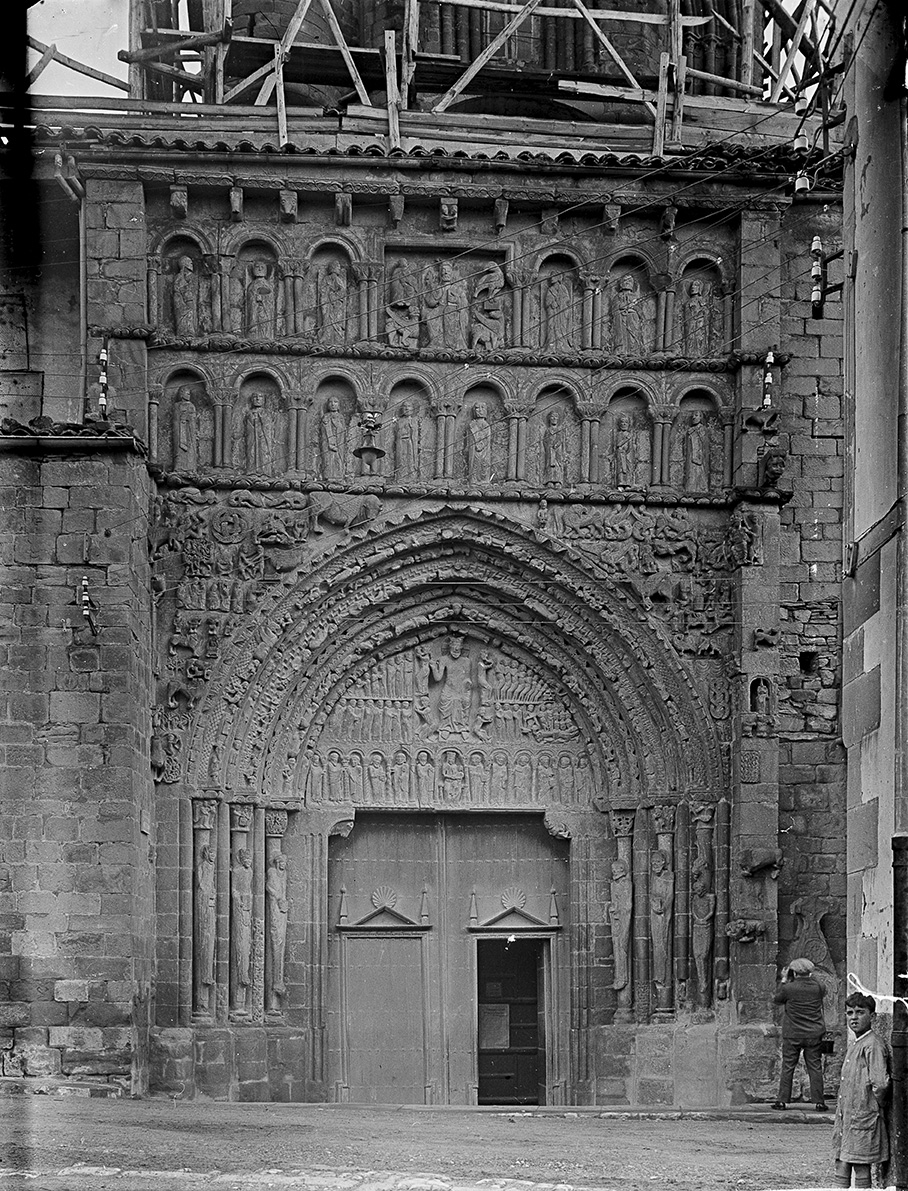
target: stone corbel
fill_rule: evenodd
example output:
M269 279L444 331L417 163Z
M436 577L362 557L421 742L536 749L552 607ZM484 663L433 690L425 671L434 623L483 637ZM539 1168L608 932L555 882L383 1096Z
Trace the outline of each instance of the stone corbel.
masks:
M500 235L505 231L507 224L509 212L509 200L505 198L500 198L495 200L493 208L493 224L496 234Z
M453 196L442 196L440 200L439 213L439 229L444 233L456 232L458 226L459 206L458 199Z
M297 222L298 210L298 195L295 190L281 189L279 192L279 216L281 222L289 224Z
M240 186L232 186L229 191L230 220L235 223L242 222L244 218L244 189Z
M351 193L339 192L335 194L335 224L340 227L348 227L352 225L353 198Z
M175 185L170 187L170 198L169 198L171 214L175 220L184 221L188 215L188 189L186 185Z
M402 194L389 195L389 218L393 229L397 231L404 217L405 209L405 196Z

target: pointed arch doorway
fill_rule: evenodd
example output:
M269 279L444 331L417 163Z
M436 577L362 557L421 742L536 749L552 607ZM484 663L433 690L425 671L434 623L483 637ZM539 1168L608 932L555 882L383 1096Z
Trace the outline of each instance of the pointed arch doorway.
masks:
M332 839L329 851L328 1037L330 1069L336 1100L375 1103L558 1103L564 1101L569 1030L570 956L567 910L570 901L569 844L548 834L540 814L409 814L362 812L348 837Z

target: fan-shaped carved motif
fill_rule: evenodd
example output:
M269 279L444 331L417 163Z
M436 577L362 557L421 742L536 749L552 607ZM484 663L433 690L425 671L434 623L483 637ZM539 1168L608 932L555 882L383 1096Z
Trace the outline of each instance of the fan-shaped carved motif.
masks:
M502 892L501 899L502 906L505 910L518 909L522 909L526 903L526 894L520 887L509 887Z
M396 891L390 887L379 887L374 890L371 896L371 901L376 910L393 909L396 905L398 898Z

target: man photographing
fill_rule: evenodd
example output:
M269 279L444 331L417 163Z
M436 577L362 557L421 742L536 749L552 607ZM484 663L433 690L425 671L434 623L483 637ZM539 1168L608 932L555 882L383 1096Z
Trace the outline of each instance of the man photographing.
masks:
M784 1110L791 1097L793 1075L802 1052L809 1079L810 1094L817 1111L828 1111L824 1097L821 1055L821 1043L825 1030L823 1007L824 989L813 976L814 964L806 958L797 958L790 963L773 998L775 1003L783 1005L782 1036L782 1060L778 1100L771 1105L773 1109Z

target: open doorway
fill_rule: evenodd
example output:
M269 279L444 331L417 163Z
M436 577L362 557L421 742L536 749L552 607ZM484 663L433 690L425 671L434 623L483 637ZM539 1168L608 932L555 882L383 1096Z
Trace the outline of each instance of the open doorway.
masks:
M512 937L477 940L478 1062L478 1103L490 1105L506 1104L527 1105L545 1103L545 1057L544 950L547 940Z

